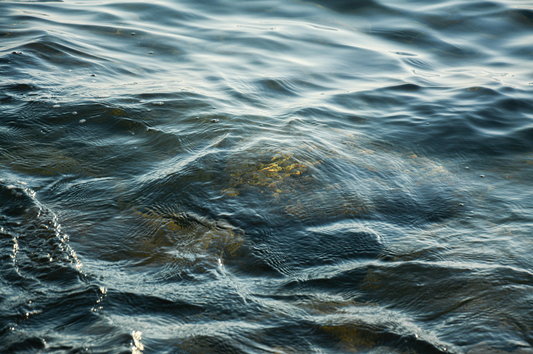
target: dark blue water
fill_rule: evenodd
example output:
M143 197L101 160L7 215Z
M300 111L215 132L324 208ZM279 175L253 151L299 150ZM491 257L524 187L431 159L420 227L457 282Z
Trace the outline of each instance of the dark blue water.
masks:
M0 353L370 353L457 353L474 354L533 354L533 1L502 1L320 0L308 1L197 0L144 2L67 0L60 2L0 1Z

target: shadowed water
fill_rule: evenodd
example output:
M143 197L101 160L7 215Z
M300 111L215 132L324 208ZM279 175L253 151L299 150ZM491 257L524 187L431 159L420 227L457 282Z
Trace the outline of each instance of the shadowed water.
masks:
M533 3L526 1L359 1L242 1L67 1L0 1L0 353L9 353L420 353L533 353L533 234L533 99Z

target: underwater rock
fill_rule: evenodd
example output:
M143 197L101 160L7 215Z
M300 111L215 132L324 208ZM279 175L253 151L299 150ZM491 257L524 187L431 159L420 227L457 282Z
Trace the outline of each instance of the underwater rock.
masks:
M443 221L456 215L458 203L454 186L458 179L438 161L419 156L410 151L356 136L347 136L333 130L329 145L308 141L281 148L261 141L254 143L245 150L237 150L227 158L225 169L226 183L220 190L222 195L229 198L238 198L245 203L250 199L262 200L266 204L278 206L277 212L302 222L322 220L327 222L347 218L371 218L399 224L424 224Z
M185 268L197 265L203 262L213 265L220 264L226 260L236 256L237 252L244 242L244 231L231 225L225 220L214 220L189 212L164 211L160 208L152 208L144 212L136 211L137 220L141 227L138 231L139 236L135 238L138 245L132 252L134 256L143 258L145 265L159 265L170 262L177 268Z

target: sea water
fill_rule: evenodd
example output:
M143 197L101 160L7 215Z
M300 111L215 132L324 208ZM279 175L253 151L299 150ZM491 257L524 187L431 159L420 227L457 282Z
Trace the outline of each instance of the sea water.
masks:
M461 353L533 353L533 1L400 0L163 0L150 2L113 0L69 0L61 1L0 1L0 353Z

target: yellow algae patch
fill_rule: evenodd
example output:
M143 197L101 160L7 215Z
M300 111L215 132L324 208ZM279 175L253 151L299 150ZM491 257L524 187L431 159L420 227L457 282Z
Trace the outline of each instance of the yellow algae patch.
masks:
M297 182L293 177L304 175L313 164L309 163L301 163L294 158L292 153L290 154L275 152L270 152L270 155L261 154L259 159L268 162L257 162L250 160L238 160L233 163L229 164L226 170L229 176L229 186L221 191L224 194L231 197L241 195L240 191L254 186L260 189L262 193L267 192L272 195L279 194L293 189L297 186Z

